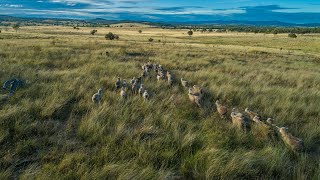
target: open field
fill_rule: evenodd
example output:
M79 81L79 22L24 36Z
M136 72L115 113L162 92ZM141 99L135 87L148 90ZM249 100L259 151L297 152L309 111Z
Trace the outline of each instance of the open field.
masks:
M203 33L197 32L191 37L187 36L187 30L167 30L147 27L99 28L96 35L88 34L93 28L81 28L77 30L71 27L49 26L22 27L18 32L2 30L0 34L0 82L16 77L26 81L26 85L18 90L8 101L0 102L0 179L22 178L27 179L195 179L320 179L320 34L301 35L296 39L289 39L286 34L271 35L243 33ZM276 125L288 127L290 132L304 141L305 150L299 153L291 151L282 141L278 134L268 135L254 125L248 133L242 132L233 127L230 121L221 119L217 113L214 103L218 98L228 106L230 115L232 107L236 107L243 112L247 106L260 113L264 119L274 117ZM172 72L177 82L170 88L165 81L157 82L155 77L151 79L145 79L144 83L151 96L150 101L144 102L142 98L130 95L125 101L114 91L114 82L118 76L128 80L141 74L141 64L148 62L159 63ZM188 100L188 91L178 84L181 77L204 88L205 92L205 107L199 108ZM101 105L94 105L91 101L91 96L100 88L104 89ZM104 35L110 31L120 36L120 40L105 40ZM151 37L155 40L151 43L147 41Z

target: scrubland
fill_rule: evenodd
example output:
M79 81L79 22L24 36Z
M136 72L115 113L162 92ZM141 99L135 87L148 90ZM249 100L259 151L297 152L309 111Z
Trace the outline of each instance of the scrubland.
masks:
M49 26L23 27L17 32L3 30L0 36L0 82L15 77L26 81L25 86L21 88L7 101L0 102L0 179L151 179L320 179L320 52L320 35L301 35L296 39L289 39L286 34L273 35L234 33L196 33L191 37L186 35L187 30L165 30L156 28L142 27L142 34L138 33L139 27L111 28L81 28L77 31L71 27ZM234 128L228 120L221 119L217 113L214 103L217 98L230 110L235 107L242 111L247 107L260 113L264 118L273 117L277 125L288 127L290 132L304 141L306 149L301 153L294 152L283 143L278 134L268 135L254 125L249 132L245 133ZM157 82L155 77L142 80L151 97L149 101L144 102L142 98L128 93L128 98L124 100L114 89L114 83L118 76L128 81L133 77L138 77L141 73L141 65L149 61L161 64L175 76L175 84L170 88L165 81ZM181 77L204 88L205 94L205 106L200 108L189 102L187 90L179 84ZM105 90L100 105L91 103L91 97L100 87ZM119 40L104 40L104 34L112 32L120 36ZM95 36L88 33L93 29L99 30ZM155 40L151 43L147 41L151 37Z

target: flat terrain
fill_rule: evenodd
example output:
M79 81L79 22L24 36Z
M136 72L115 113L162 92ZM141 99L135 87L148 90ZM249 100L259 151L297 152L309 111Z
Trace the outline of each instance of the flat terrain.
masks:
M51 26L20 27L17 32L0 27L0 83L16 76L27 83L8 100L0 103L0 179L22 178L27 179L204 179L320 179L320 34L299 35L296 39L287 38L287 34L270 35L245 33L205 33L195 32L193 36L189 37L186 30L167 30L145 26L141 27L81 28L77 30L71 27ZM292 151L281 139L277 133L267 134L254 124L247 133L238 130L232 126L229 116L233 107L243 111L247 107L261 114L264 120L271 117L278 126L288 127L290 132L304 141L305 151L298 153ZM151 79L144 79L143 82L150 93L150 100L145 103L141 97L131 95L125 100L115 91L114 84L117 77L129 80L141 75L141 65L148 62L159 63L172 72L175 78L175 84L170 88L165 80L157 83L154 72ZM188 100L188 91L179 84L181 77L201 86L205 92L204 107L199 108ZM221 119L214 104L217 98L228 107L228 119ZM91 102L91 96L103 87L104 91L101 104L97 106ZM109 31L119 35L121 39L110 41L103 38ZM89 35L92 29L98 29L97 35ZM149 42L148 38L153 38L154 42Z

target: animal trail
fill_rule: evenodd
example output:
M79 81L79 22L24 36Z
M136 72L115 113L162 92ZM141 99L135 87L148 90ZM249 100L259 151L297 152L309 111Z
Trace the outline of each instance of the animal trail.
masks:
M124 99L128 98L127 90L131 88L131 94L136 95L142 98L146 103L150 98L150 93L142 82L145 79L154 77L157 82L166 81L170 87L174 85L174 80L173 75L171 71L166 69L160 64L153 64L149 62L142 65L141 67L142 71L140 74L141 76L137 78L133 77L130 81L130 85L124 78L121 82L121 79L119 76L115 82L115 88L117 92L120 90L120 97ZM261 115L253 111L248 108L245 108L244 113L239 112L236 108L233 108L230 116L231 122L234 127L247 133L250 129L251 125L250 121L254 124L270 131L275 127L276 127L278 133L280 133L282 139L292 150L297 151L301 151L303 148L303 141L300 139L295 137L288 132L287 128L280 128L273 124L273 119L269 118L264 122ZM194 104L201 109L205 107L204 102L204 93L203 88L198 85L191 86L189 81L183 78L180 78L180 82L182 87L187 88L187 92L190 102ZM214 102L216 106L216 110L219 115L221 119L228 119L228 110L227 106L221 103L219 99ZM93 95L92 100L94 103L99 104L102 98L102 88L97 93ZM156 76L152 76L152 72L156 72Z

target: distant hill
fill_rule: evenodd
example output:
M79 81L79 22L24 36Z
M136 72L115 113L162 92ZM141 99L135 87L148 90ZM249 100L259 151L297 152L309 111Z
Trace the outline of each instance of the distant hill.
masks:
M277 21L239 21L235 20L231 21L225 21L221 20L213 21L202 21L180 22L173 22L175 21L168 22L164 22L144 21L144 22L125 20L109 20L101 18L91 19L75 19L53 18L37 18L17 17L4 15L0 15L0 25L5 25L9 23L21 23L25 25L40 25L38 24L47 25L68 25L91 26L98 26L114 24L125 23L140 23L152 25L156 25L160 26L164 25L168 26L173 25L237 25L242 26L240 25L251 26L270 26L293 27L320 27L320 23L304 24L299 24L289 23Z
M104 25L108 25L118 23L126 23L131 21L126 21L108 20L99 18L95 19L83 20L85 19L74 19L54 18L37 18L17 17L4 15L0 15L0 25L5 25L9 23L20 23L24 25L73 25L85 26Z

